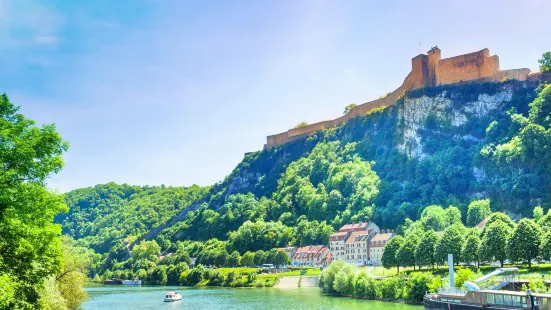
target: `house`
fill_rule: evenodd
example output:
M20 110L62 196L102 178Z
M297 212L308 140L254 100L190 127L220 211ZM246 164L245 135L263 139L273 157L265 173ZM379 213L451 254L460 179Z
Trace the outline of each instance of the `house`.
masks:
M297 252L297 247L287 247L283 248L278 248L278 250L283 251L285 252L290 259L292 259L293 255Z
M369 241L376 233L373 229L368 231L358 231L352 232L348 238L345 243L345 248L346 256L344 260L349 263L360 265L364 265L368 263L369 257Z
M382 256L384 252L384 249L389 240L394 236L394 233L388 230L383 233L376 233L370 241L369 249L370 257L370 262L376 265L380 265Z
M330 260L330 252L328 248L323 245L317 245L311 246L299 247L295 253L291 258L293 266L325 266L328 260L328 256Z
M347 224L341 227L338 232L335 233L330 236L330 241L331 259L334 260L341 259L347 261L351 260L351 250L354 250L354 261L359 253L356 253L357 249L359 243L365 242L366 244L363 248L367 248L367 241L365 237L356 241L351 241L348 246L348 259L347 256L347 241L354 232L362 232L359 234L355 234L355 239L357 235L369 234L371 232L376 233L380 231L379 227L374 222L363 222L365 223ZM369 254L368 250L365 254Z

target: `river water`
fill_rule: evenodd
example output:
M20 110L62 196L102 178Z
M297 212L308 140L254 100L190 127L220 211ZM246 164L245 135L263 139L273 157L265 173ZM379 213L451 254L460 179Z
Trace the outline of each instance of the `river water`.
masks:
M90 297L84 304L84 310L143 309L236 309L244 310L253 309L353 309L364 309L377 310L381 309L402 310L423 310L422 306L413 306L402 304L334 297L323 295L318 288L279 289L274 288L193 288L163 286L165 287L145 287L101 286L86 289ZM181 301L167 303L163 302L164 294L168 291L176 291L184 296Z

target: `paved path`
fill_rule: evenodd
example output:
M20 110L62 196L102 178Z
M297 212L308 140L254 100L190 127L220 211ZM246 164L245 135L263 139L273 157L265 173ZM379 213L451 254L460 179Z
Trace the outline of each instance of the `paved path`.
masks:
M299 286L299 281L300 283L300 287L318 287L319 280L319 276L283 276L275 286L277 288L298 288Z

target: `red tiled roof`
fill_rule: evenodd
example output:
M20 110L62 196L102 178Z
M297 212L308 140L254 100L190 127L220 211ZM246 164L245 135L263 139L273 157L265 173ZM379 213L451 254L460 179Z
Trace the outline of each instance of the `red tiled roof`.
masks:
M347 236L348 232L336 232L338 233L333 233L330 237L330 241L335 241L342 240Z

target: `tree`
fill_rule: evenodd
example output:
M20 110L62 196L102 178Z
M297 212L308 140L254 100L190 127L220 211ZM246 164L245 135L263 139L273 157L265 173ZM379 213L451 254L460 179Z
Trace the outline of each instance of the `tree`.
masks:
M501 222L505 224L511 232L514 229L515 225L513 221L511 220L509 216L504 213L500 212L493 212L488 218L487 222L486 222L481 235L481 239L483 239L486 234L486 233L491 225L496 222Z
M472 233L468 235L468 236L463 247L461 257L462 257L462 261L467 263L474 262L479 266L479 260L480 242L481 244L480 238L478 234Z
M550 230L551 230L551 208L544 216L540 218L538 222L537 222L541 229L545 231Z
M434 266L435 262L435 247L438 241L438 236L432 229L424 233L415 251L415 260L419 266Z
M68 210L61 196L46 189L47 179L61 170L64 165L61 156L68 148L68 143L62 140L54 125L35 126L35 122L18 113L20 109L10 102L5 93L0 98L0 159L0 277L4 283L9 282L14 293L12 298L5 299L0 296L0 308L17 309L39 308L41 298L47 298L42 294L46 279L55 275L61 269L61 244L59 236L61 232L60 225L54 225L54 215Z
M94 256L92 251L82 247L78 247L73 239L65 236L62 239L62 252L63 264L61 270L55 277L55 282L58 289L65 302L66 307L69 309L77 309L88 296L83 288L87 280L88 269L93 262Z
M225 250L221 250L217 252L214 263L215 265L220 267L227 266L228 260L229 260L229 256L227 252Z
M345 115L349 113L353 108L357 106L358 105L353 103L348 105L347 105L344 110L343 114Z
M540 237L542 232L538 225L532 219L522 218L513 231L511 238L509 239L508 246L509 257L511 261L528 261L529 267L530 269L532 261L538 257L541 241Z
M452 206L449 206L445 211L446 227L450 226L456 223L461 223L461 214L460 210L456 207Z
M398 251L401 247L405 241L402 236L395 236L386 244L381 260L383 267L389 269L387 268L398 267L398 274L400 265L396 257Z
M551 231L549 231L543 235L541 242L540 249L540 253L543 259L547 261L551 260Z
M255 252L254 257L254 265L256 266L260 266L265 263L265 252L262 250L258 250L260 251Z
M230 267L236 267L240 265L241 258L238 252L237 251L233 251L229 257L228 256L227 265Z
M167 275L166 270L167 272L167 267L163 265L160 265L156 267L155 268L150 275L149 280L150 284L165 285L167 282Z
M543 54L541 59L537 60L540 64L540 71L543 73L550 72L551 70L551 51Z
M435 252L435 258L437 263L442 263L446 261L449 254L453 254L455 263L459 262L461 259L461 252L463 247L464 241L464 237L465 229L462 224L458 223L446 228L443 233L441 238L436 245Z
M305 127L309 125L307 122L303 121L299 123L293 127L295 129Z
M415 251L417 247L418 241L418 236L411 234L408 236L406 236L404 243L400 247L396 254L396 259L398 262L398 264L404 267L409 267L413 266L415 270L416 263L415 258Z
M499 261L502 268L507 255L507 251L506 251L509 239L511 235L511 229L505 222L501 221L496 221L485 228L486 232L483 237L481 242L480 251L480 259L486 261L491 261L495 260Z
M287 265L291 263L291 259L290 258L286 253L286 252L282 250L278 250L273 260L273 264L277 267L281 266L282 265Z
M137 245L133 247L131 257L133 261L137 261L142 259L154 262L156 262L158 257L160 253L161 248L160 247L155 240L150 241L144 241Z
M544 216L544 211L542 207L540 206L536 206L533 211L533 218L536 223L538 223L540 219Z
M248 267L255 265L254 258L255 258L255 254L252 252L248 251L242 256L241 261L241 266Z
M489 215L491 214L490 203L489 198L484 200L476 200L471 202L468 207L467 216L467 226L472 227L477 225Z

